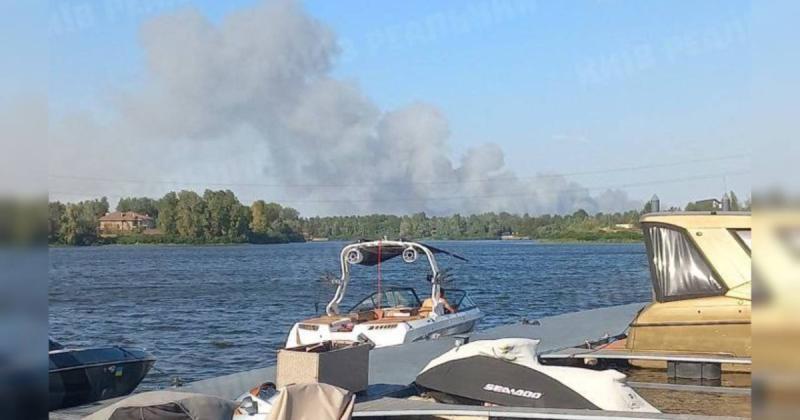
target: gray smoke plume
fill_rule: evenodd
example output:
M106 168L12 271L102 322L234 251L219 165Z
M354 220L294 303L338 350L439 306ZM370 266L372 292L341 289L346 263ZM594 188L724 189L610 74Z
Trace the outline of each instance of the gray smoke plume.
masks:
M69 159L90 160L82 169L114 179L174 179L283 184L277 189L270 185L233 185L229 187L246 200L256 198L279 201L299 209L305 214L404 213L424 211L434 214L497 211L540 213L563 213L582 208L590 212L628 209L637 206L618 190L593 199L588 190L557 175L521 179L505 166L503 151L492 143L467 151L458 163L449 159L449 122L434 106L418 102L396 110L382 111L355 84L333 79L330 73L340 52L333 31L306 14L294 1L268 1L232 14L215 24L191 8L155 18L144 24L140 34L149 72L139 89L116 94L108 123L100 124L83 115L61 122L54 145L58 151L51 160L52 172L67 171ZM182 187L164 184L146 186L132 182L126 185L105 183L104 188L151 194ZM74 145L96 151L97 158L88 159Z

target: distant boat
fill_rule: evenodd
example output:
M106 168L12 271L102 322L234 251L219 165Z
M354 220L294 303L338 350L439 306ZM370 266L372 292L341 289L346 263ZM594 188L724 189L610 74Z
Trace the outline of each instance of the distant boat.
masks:
M506 234L508 235L503 235L499 238L502 240L530 240L530 237L526 236L519 236L512 234Z
M309 240L312 242L325 242L329 241L329 238L325 237L313 237Z

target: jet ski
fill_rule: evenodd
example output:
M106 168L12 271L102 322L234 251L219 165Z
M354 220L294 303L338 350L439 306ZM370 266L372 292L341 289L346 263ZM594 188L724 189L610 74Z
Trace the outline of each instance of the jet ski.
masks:
M130 394L147 374L155 362L155 358L143 349L116 347L77 349L65 347L51 339L49 343L49 410L65 408Z
M416 377L415 383L419 390L442 402L483 405L487 404L540 408L609 410L614 411L660 412L624 383L625 375L615 370L598 371L584 368L542 365L538 360L536 350L539 340L508 338L495 340L480 340L456 347L431 361Z

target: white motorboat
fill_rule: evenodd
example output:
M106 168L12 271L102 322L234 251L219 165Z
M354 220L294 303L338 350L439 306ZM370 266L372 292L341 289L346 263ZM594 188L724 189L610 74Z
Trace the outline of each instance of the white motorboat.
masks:
M482 314L465 290L441 288L447 277L440 269L434 255L442 253L467 261L462 257L437 248L416 242L406 241L377 240L350 244L343 248L340 255L341 277L334 280L337 287L335 294L328 304L324 315L298 322L291 329L286 344L287 348L317 343L330 340L364 341L373 343L377 348L472 331ZM430 297L421 302L413 287L389 287L379 290L363 299L343 314L339 308L350 280L351 266L378 266L378 273L383 262L399 256L405 263L413 263L422 255L430 265Z

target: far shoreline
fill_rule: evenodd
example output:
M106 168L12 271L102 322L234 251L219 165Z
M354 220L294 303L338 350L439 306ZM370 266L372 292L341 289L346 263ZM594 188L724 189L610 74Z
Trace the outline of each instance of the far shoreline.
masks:
M48 244L48 248L85 248L108 247L133 247L156 246L178 247L182 246L201 247L223 247L243 245L261 246L265 245L308 244L314 243L318 244L330 242L354 242L358 239L337 239L325 241L293 241L264 243L242 242L152 242L118 243L95 243L83 245L71 245L54 243ZM588 245L601 244L617 245L622 244L634 244L643 243L643 239L608 239L584 240L571 238L557 239L550 238L510 240L487 238L454 239L450 238L422 238L416 240L423 241L483 242L511 243L526 243L546 245L572 245L584 244Z

